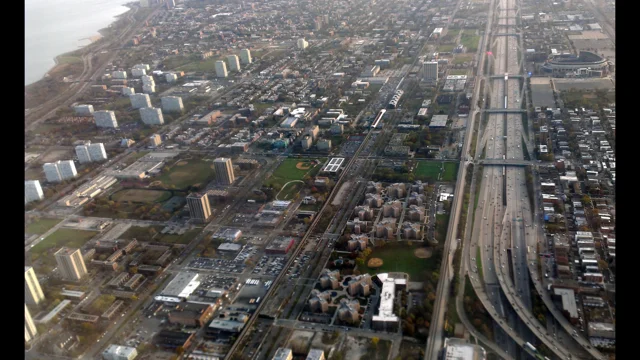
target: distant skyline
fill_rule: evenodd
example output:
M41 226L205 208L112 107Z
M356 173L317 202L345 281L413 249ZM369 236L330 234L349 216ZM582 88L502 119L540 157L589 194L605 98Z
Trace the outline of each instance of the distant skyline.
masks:
M123 6L129 0L25 0L25 85L38 81L55 65L54 58L59 55L77 49L90 43L87 38L98 35L98 30L108 27L114 21L116 16L124 13L129 9Z

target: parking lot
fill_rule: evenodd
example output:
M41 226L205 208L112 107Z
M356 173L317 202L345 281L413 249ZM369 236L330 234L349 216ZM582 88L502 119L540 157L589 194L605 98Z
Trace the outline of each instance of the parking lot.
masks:
M243 273L247 265L244 265L244 261L238 262L234 260L221 259L199 258L194 259L187 267L189 268L203 270L213 270L223 272L239 274Z
M300 254L296 260L294 260L294 266L287 271L287 275L289 276L289 279L295 279L299 277L300 273L305 267L311 256L311 252L310 251L306 251L306 252Z
M264 255L260 259L251 274L264 275L277 276L281 272L285 265L286 261L285 257L279 256L271 256Z

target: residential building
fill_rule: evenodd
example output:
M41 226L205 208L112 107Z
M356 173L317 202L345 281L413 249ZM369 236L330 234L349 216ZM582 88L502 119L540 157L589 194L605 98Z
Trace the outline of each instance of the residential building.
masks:
M225 62L221 60L217 61L216 60L215 67L216 76L222 78L226 78L228 75L227 68Z
M360 302L356 299L348 299L344 298L340 300L339 306L337 311L338 313L338 317L341 321L346 322L351 324L356 323L359 319Z
M92 161L96 162L97 161L103 161L107 160L107 155L103 143L94 143L89 145L88 146L88 150L91 160Z
M331 291L324 291L322 292L316 289L312 289L311 296L309 300L309 305L312 312L316 312L327 313L331 299Z
M73 107L76 115L81 116L89 116L93 115L94 111L93 105L78 105Z
M310 350L307 356L306 360L325 360L324 351L319 349L310 349Z
M58 182L62 181L62 178L58 168L57 163L46 163L43 165L43 169L45 173L46 178L48 182Z
M127 87L125 86L121 88L121 91L122 95L127 96L134 94L135 94L135 89L132 87Z
M34 323L26 304L25 302L25 342L30 342L37 334L37 330Z
M166 96L168 97L163 97L161 98L162 110L166 112L182 112L184 109L182 99L181 97L173 96Z
M116 345L110 345L102 354L104 360L131 360L135 359L138 354L136 348L132 347Z
M200 222L204 222L208 221L211 216L211 210L207 194L193 193L187 197L187 203L189 210L191 218L195 220Z
M37 278L33 268L30 266L25 266L25 302L32 305L36 305L45 298Z
M328 269L323 269L322 273L320 277L320 284L322 289L329 289L329 288L334 290L340 288L340 274L339 270L332 271Z
M131 71L133 77L136 78L146 75L146 70L143 68L133 68Z
M429 81L437 81L438 79L438 62L430 61L428 62L424 62L423 65L423 76L424 80Z
M303 50L307 48L308 46L308 42L303 38L301 38L297 40L297 48Z
M172 84L176 82L178 77L175 73L169 73L165 74L165 76L166 82Z
M122 80L127 79L127 75L126 71L113 71L112 73L112 77L113 79L117 79Z
M161 136L158 134L153 134L150 138L150 142L153 147L155 147L159 146L162 142Z
M157 108L141 108L139 110L141 117L142 123L149 125L160 125L164 124L164 121L161 109Z
M291 360L293 359L292 350L288 348L278 348L275 354L272 359L273 360Z
M370 274L363 274L365 275L354 276L348 283L347 288L347 292L352 296L368 296L370 293L372 285L372 280Z
M25 204L34 201L42 200L44 197L42 189L38 180L25 180Z
M150 83L148 84L143 84L142 89L144 94L152 94L156 92L155 83Z
M102 111L97 111L93 113L95 123L97 127L112 128L117 128L118 125L114 111L110 111L100 110Z
M74 162L71 160L67 160L63 161L58 161L54 163L44 163L43 167L48 182L58 182L73 178L77 175L77 173Z
M229 63L229 70L231 71L235 71L239 72L240 70L240 64L239 59L237 55L229 55L227 56L227 60Z
M243 65L244 64L250 64L252 63L252 59L251 54L249 49L242 49L240 53L240 59Z
M231 158L218 158L214 160L214 170L215 168L217 182L221 184L229 185L233 183L235 179Z
M88 273L80 249L74 249L63 247L54 254L57 264L63 279L75 281L80 280Z
M91 157L88 150L88 146L86 145L79 145L75 147L75 149L76 155L80 163L83 164L91 162Z
M129 96L129 97L131 104L131 106L135 109L145 108L152 107L151 101L149 95L144 93L137 93L135 94Z

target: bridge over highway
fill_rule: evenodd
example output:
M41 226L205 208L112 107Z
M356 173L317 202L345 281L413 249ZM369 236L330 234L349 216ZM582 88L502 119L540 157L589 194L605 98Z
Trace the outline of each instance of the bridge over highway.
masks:
M479 164L493 166L491 165L502 166L518 166L522 167L532 165L536 164L534 162L525 160L507 159L506 160L500 159L484 159L478 161Z
M497 108L492 108L488 109L484 109L483 112L488 113L526 113L526 109L518 109L512 108L508 109L502 108L503 109Z
M522 75L510 74L509 73L508 78L518 78L516 79L524 78L524 76ZM489 77L492 79L504 79L504 75L493 75Z

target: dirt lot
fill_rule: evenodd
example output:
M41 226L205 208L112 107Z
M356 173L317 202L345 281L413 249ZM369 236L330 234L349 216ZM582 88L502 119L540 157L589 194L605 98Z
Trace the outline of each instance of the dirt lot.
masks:
M68 159L73 157L72 152L71 150L50 150L46 152L45 152L41 158L39 160L40 162L45 163L50 162L54 162L58 160Z

